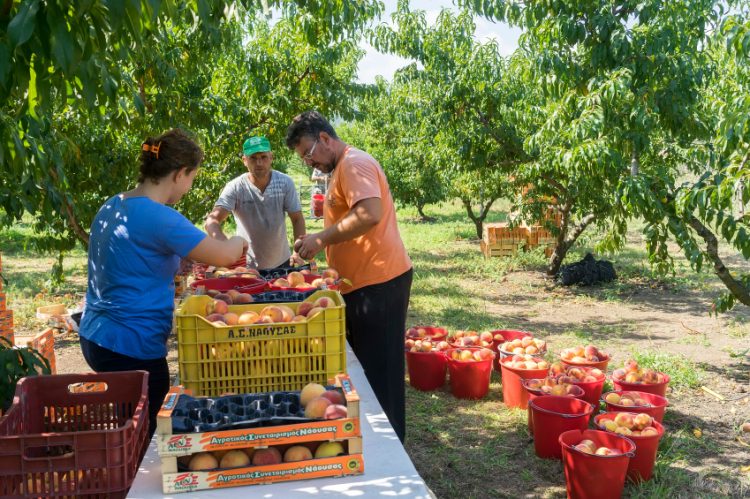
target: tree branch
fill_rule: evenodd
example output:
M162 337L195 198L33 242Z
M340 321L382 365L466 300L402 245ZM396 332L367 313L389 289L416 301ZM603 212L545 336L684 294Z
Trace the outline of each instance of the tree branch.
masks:
M596 215L592 214L587 214L589 215L585 215L579 223L573 227L566 238L565 243L569 245L573 244L584 230L596 219Z
M60 191L60 197L63 211L69 226L80 240L88 247L89 243L89 235L80 224L75 215L73 206L68 201L68 199L64 192ZM59 177L53 168L49 168L50 177L54 180L55 184L59 184Z
M729 270L727 269L718 253L718 241L715 235L699 220L694 215L690 215L687 222L706 243L706 252L713 264L715 273L735 298L745 305L750 306L750 290L732 276Z

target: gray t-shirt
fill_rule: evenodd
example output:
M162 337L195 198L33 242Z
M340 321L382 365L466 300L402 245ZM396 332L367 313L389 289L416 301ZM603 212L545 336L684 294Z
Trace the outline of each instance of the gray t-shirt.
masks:
M237 224L237 234L249 241L246 265L260 269L270 269L289 261L291 254L286 230L285 213L301 212L300 202L292 179L285 174L272 170L271 179L263 193L252 183L247 172L235 178L226 185L215 205L233 213Z

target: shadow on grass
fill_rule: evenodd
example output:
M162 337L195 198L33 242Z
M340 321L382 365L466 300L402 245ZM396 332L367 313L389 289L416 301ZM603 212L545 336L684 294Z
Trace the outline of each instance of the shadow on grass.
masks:
M746 352L745 356L740 355L735 357L735 361L723 366L718 366L713 364L705 363L701 364L702 369L708 372L716 375L724 379L731 380L741 385L746 385L750 384L750 358Z

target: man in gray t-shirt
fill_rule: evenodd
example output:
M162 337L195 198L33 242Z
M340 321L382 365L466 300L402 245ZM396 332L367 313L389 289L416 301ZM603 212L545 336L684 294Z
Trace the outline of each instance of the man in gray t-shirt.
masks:
M249 172L232 180L226 185L205 223L205 229L210 236L222 240L227 239L222 230L222 225L231 212L234 216L237 224L237 234L248 241L247 266L261 269L270 269L289 264L291 259L294 264L305 263L296 253L292 254L287 236L284 213L287 213L291 221L295 240L305 232L305 224L298 196L292 179L288 176L272 169L273 156L269 141L264 137L250 137L243 145L243 162Z

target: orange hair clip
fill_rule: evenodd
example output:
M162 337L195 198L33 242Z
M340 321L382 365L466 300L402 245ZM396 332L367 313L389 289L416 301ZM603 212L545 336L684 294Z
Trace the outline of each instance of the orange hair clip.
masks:
M158 144L154 145L150 145L146 143L142 143L142 149L143 151L147 151L153 153L155 157L155 159L159 159L159 152L161 144L161 140Z

